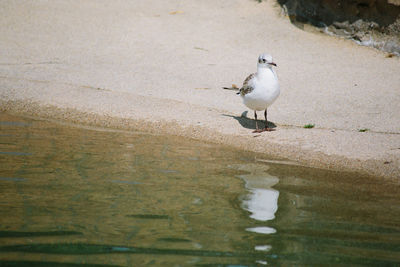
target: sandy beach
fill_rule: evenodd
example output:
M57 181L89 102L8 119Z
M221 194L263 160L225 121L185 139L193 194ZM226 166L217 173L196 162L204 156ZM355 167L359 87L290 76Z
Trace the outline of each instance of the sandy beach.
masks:
M315 167L359 172L395 179L400 178L400 59L371 48L359 46L351 41L325 35L317 32L304 31L291 24L274 1L233 0L169 1L88 1L83 2L69 1L2 1L0 23L0 111L72 123L182 136L232 146ZM258 55L263 52L271 53L275 60L282 93L269 110L269 120L277 126L274 132L252 134L255 125L253 112L245 107L235 92L221 89L232 84L240 86L248 74L255 72ZM307 124L315 124L313 129L302 128Z

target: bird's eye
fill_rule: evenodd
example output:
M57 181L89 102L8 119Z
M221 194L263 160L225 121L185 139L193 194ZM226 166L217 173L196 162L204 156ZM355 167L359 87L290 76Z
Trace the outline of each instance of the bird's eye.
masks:
M266 59L262 59L262 62L265 63L266 63Z

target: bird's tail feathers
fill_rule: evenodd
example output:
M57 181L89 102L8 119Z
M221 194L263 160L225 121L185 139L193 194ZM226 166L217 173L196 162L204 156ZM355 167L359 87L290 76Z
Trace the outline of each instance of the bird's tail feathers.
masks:
M241 88L236 87L238 86L234 84L233 83L231 87L221 87L226 90L232 90L237 91Z

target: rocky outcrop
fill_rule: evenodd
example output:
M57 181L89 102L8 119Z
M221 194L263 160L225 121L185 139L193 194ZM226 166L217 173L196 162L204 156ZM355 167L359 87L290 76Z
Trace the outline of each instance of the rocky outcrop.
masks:
M305 23L309 23L315 26L322 28L328 33L338 35L352 39L360 44L371 46L395 54L400 55L400 0L278 0L278 2L283 8L294 24L299 25Z

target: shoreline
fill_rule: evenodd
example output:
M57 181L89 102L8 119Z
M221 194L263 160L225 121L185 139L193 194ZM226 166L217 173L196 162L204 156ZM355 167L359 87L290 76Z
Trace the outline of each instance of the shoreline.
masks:
M165 121L167 120L152 121L127 117L120 117L109 114L104 114L70 108L63 108L30 101L0 101L0 112L35 119L49 120L58 123L72 124L73 127L91 127L115 130L133 131L143 134L170 135L207 142L262 154L271 159L286 160L302 166L337 171L342 171L352 173L379 177L397 182L400 176L399 157L379 157L375 158L351 157L334 153L328 154L321 150L305 149L296 144L268 141L268 133L263 136L258 134L252 134L250 129L246 129L248 134L226 134L204 127L198 127L191 125L183 125L175 120ZM325 136L333 130L325 129L302 129L298 127L284 126L277 125L277 129L274 133L291 130L299 131L318 131L313 134ZM339 134L349 135L344 131ZM364 133L352 133L363 135Z

